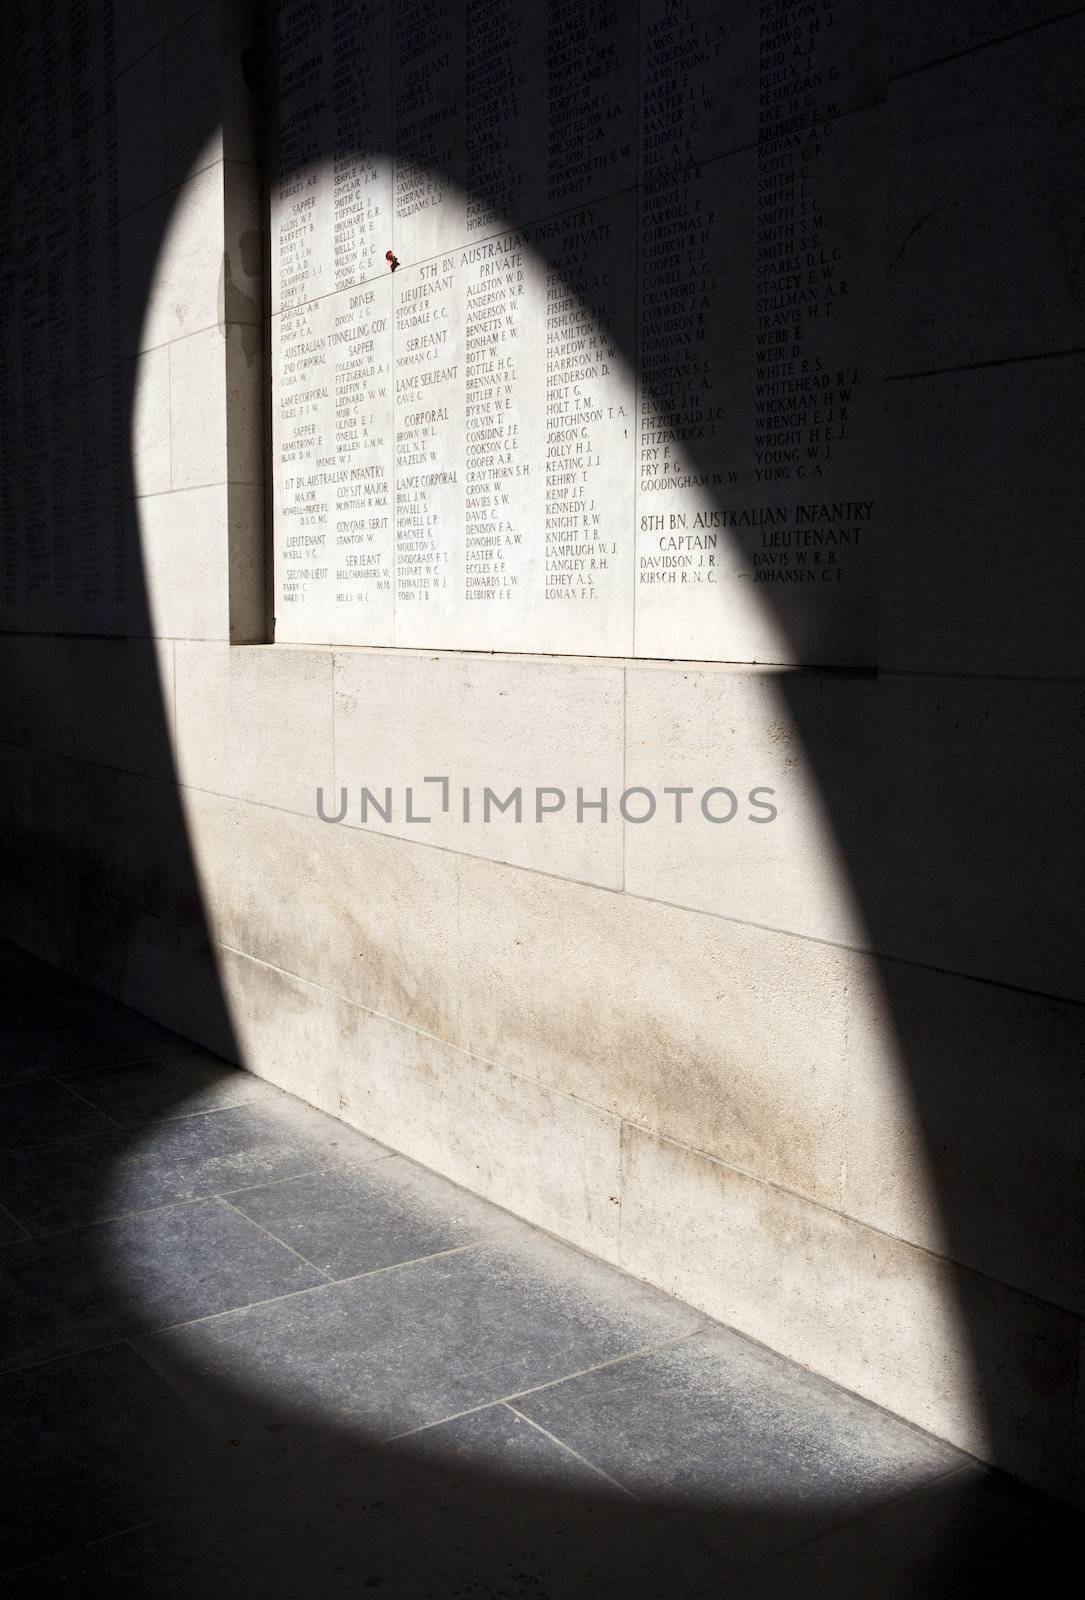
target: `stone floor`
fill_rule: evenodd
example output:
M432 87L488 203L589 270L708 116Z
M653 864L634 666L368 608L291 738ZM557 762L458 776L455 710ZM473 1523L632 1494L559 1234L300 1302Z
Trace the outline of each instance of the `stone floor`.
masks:
M8 947L0 947L0 1172L2 1563L12 1595L333 1597L373 1590L395 1600L660 1600L918 1596L1022 1591L1040 1551L1071 1532L1056 1509L919 1431L513 1218Z

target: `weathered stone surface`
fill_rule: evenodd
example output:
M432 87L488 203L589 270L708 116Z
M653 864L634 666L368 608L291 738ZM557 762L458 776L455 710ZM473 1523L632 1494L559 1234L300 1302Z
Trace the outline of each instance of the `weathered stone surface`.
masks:
M335 791L325 793L325 812L337 815L346 789L346 824L390 832L428 846L437 845L619 888L622 870L622 824L614 809L623 786L623 673L617 666L418 655L407 656L343 651L335 656ZM586 806L598 802L602 791L608 791L608 821ZM363 787L377 798L361 816ZM305 809L315 811L315 793ZM391 813L385 821L376 805Z
M844 1148L847 964L846 952L624 895L585 892L580 886L487 863L463 861L461 869L460 1037L467 1048L559 1090L820 1199L837 1204Z
M236 650L223 643L179 640L175 655L177 761L182 782L193 787L313 815L318 785L330 793L332 760L332 657L325 653L266 649Z
M965 1448L1062 1493L1070 1492L1071 1390L1076 1372L1078 1319L980 1274L965 1272L934 1256L648 1133L628 1128L623 1137L622 1265L752 1336L788 1351L795 1359ZM977 1385L989 1399L987 1412L976 1406Z
M620 1205L620 1122L615 1117L343 1001L339 1006L339 1114L355 1127L544 1228L610 1261L617 1260Z

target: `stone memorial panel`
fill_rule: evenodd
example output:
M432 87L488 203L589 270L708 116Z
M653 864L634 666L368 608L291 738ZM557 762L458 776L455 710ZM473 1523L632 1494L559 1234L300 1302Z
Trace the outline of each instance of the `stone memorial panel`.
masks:
M884 245L882 114L867 8L854 3L645 0L639 6L407 0L406 4L282 8L278 33L278 149L272 208L276 637L284 641L860 665L875 660L877 535L880 507Z
M121 423L125 378L120 355L116 104L114 85L114 21L112 0L50 0L34 8L21 3L14 18L18 42L3 118L14 158L0 190L0 228L4 239L0 284L6 310L0 339L0 624L5 630L107 633L123 630L126 580L124 497L128 490L128 441Z

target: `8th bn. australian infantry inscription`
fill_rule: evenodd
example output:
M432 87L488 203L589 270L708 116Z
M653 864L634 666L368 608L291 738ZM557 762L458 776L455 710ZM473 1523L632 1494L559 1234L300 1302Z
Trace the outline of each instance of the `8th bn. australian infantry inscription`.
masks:
M729 660L864 664L874 659L876 533L880 516L883 226L879 196L881 113L875 84L840 75L856 7L643 0L638 33L619 6L468 4L374 4L283 8L279 23L278 165L272 200L272 324L276 633L279 640Z

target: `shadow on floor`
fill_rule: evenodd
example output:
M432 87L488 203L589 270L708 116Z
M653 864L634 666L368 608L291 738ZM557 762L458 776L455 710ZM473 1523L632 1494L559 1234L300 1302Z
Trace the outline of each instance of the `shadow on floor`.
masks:
M912 1427L506 1214L10 947L2 948L0 1062L3 1456L7 1469L2 1552L12 1594L326 1596L373 1590L392 1598L679 1600L700 1596L947 1596L1018 1591L1075 1527L1061 1510Z

